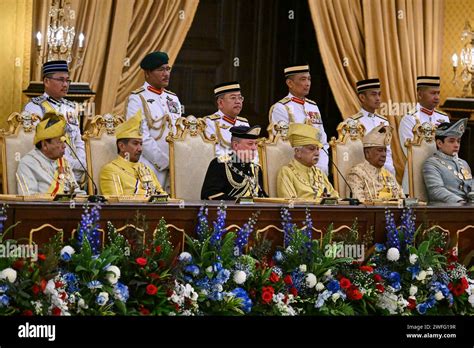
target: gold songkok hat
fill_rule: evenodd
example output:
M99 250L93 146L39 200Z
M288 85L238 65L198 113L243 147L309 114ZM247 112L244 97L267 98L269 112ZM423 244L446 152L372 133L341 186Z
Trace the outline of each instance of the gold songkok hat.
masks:
M393 127L381 124L373 129L364 136L363 141L363 148L374 147L384 147L390 144L392 134L391 132Z
M130 118L125 122L117 126L115 131L117 140L122 139L142 139L143 135L142 126L142 119L143 119L141 110L138 110L133 117Z
M319 130L311 126L306 124L296 123L290 123L288 133L288 138L292 147L298 147L306 145L316 145L321 149L323 145L320 141L320 134Z
M51 139L63 136L65 133L66 126L66 122L64 118L54 112L47 112L44 116L42 120L40 121L36 127L36 130L34 138L34 143L35 145L41 141L47 139Z

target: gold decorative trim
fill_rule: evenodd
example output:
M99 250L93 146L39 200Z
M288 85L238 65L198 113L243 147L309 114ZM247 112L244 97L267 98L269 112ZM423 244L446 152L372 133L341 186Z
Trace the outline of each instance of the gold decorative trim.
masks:
M180 250L182 252L184 251L185 243L185 238L186 234L184 229L182 228L180 228L172 224L165 224L166 228L169 229L171 228L177 231L182 233L181 243ZM158 226L157 226L154 231L153 234L153 240L155 239L158 228Z
M235 224L232 224L228 226L224 229L227 231L227 232L231 230L232 228L236 228L238 231L241 227L240 226Z
M49 228L57 232L57 233L61 233L61 241L63 241L64 237L64 231L62 228L58 228L49 224L44 224L40 226L41 227L31 229L29 235L29 244L32 245L33 243L33 234L42 230L46 228Z
M128 228L132 228L142 233L143 235L142 234L143 243L145 243L145 237L146 239L145 231L144 229L134 226L136 225L131 224L127 224L119 228L116 228L116 232L122 233L122 231L124 231Z

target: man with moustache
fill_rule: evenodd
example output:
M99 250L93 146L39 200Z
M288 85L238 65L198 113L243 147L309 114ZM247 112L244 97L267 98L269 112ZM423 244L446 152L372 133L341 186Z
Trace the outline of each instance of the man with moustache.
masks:
M311 78L309 65L293 65L284 69L284 73L286 78L286 83L290 93L271 107L269 113L269 120L270 124L276 124L279 122L283 122L287 124L294 123L301 123L308 124L318 129L323 147L317 166L328 176L328 156L327 152L329 148L327 141L327 136L325 132L319 109L316 103L306 97L309 93L311 85Z
M277 197L288 198L315 199L329 196L334 197L339 197L338 192L334 189L324 172L315 166L319 159L320 148L322 147L318 129L306 124L291 123L289 127L288 138L294 150L294 158L291 162L280 169L277 179Z
M407 139L413 139L413 129L417 122L421 124L428 123L436 126L444 122L449 122L449 118L447 114L437 109L436 108L440 101L440 80L439 76L417 76L417 94L418 102L415 108L402 118L399 128L399 136L401 147L406 157L407 155L407 150L405 144ZM402 185L405 193L409 194L408 177L408 166L406 163L405 167ZM417 175L421 175L421 173L416 173Z
M150 195L166 193L163 190L154 172L147 166L139 161L142 154L142 140L143 134L142 130L143 126L141 110L136 115L116 127L117 150L118 154L117 158L104 166L101 171L100 176L100 186L102 194L107 195Z
M171 68L168 63L169 59L167 53L163 52L152 52L145 56L139 65L144 70L145 81L144 85L140 88L132 92L127 101L125 111L127 120L132 117L140 110L145 117L145 123L143 129L143 155L139 160L151 168L152 168L162 186L166 188L169 184L168 171L169 173L169 146L165 139L170 132L176 133L175 124L177 119L181 116L182 110L182 106L177 96L172 92L166 89L169 83Z
M468 201L468 195L472 190L472 172L467 162L459 158L457 154L460 148L461 138L467 126L467 117L453 124L447 123L441 123L438 127L435 134L435 139L437 150L434 154L425 161L423 169L424 180L430 202L459 203L463 203Z
M390 142L391 138L391 126L379 125L366 134L363 139L363 143L365 160L351 168L346 180L353 192L353 196L360 201L387 200L400 198L404 198L402 189L398 184L395 178L384 166L386 160L387 146Z
M73 148L78 158L76 158L69 147L66 147L65 156L71 167L78 182L82 182L85 177L84 169L80 162L85 166L86 162L85 147L84 142L81 135L79 122L75 103L63 98L67 95L71 81L67 62L63 60L57 60L44 63L42 69L44 91L43 95L33 98L25 105L24 110L29 113L38 115L42 118L47 113L53 112L59 115L65 119L66 125L65 133L69 145Z
M362 124L365 128L366 133L370 132L372 129L381 124L389 126L388 120L384 117L376 113L376 109L380 108L381 96L381 88L380 81L379 78L367 79L356 82L356 88L361 108L358 113L349 117ZM395 176L396 174L393 162L392 153L390 143L387 147L386 161L384 167Z
M243 106L244 97L241 94L240 84L236 81L220 83L214 87L214 94L218 110L215 114L204 117L206 124L206 133L208 136L215 135L218 142L215 148L216 157L230 154L232 152L231 143L231 139L232 135L230 131L231 127L245 126L250 127L247 119L239 116Z

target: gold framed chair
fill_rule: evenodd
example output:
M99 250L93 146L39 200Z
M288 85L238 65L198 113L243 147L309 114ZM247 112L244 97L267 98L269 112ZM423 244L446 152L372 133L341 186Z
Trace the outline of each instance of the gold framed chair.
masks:
M191 115L179 118L176 122L176 134L169 134L166 139L169 144L169 149L170 159L169 163L170 175L170 194L172 198L178 198L186 200L200 200L202 187L209 163L215 158L215 146L217 142L214 135L208 137L205 132L206 124L204 120Z
M16 174L19 162L22 157L34 148L35 125L42 119L37 115L23 112L21 113L13 113L7 118L8 129L0 129L0 144L2 168L2 178L3 194L27 194L22 192L17 192L17 183Z
M129 242L134 241L137 239L133 234L126 232L130 230L135 231L140 234L141 240L142 238L141 242L145 245L146 239L146 231L143 229L132 224L129 223L124 225L119 228L116 228L116 232L121 233Z
M332 137L329 143L331 147L332 155L332 159L346 179L351 168L359 163L363 162L365 158L363 148L363 144L362 140L365 134L365 127L359 122L349 118L339 124L337 128L338 138ZM340 197L344 198L349 196L350 191L340 174L338 172L334 164L332 164L332 169L334 181L334 187L338 192Z
M277 179L278 173L281 167L289 163L292 159L294 155L294 151L287 138L289 125L282 121L281 121L276 124L271 123L267 129L270 138L260 138L258 141L258 148L260 163L262 168L263 180L263 186L269 197L277 197Z
M43 244L49 241L52 237L58 233L61 233L61 241L63 241L64 237L64 231L62 228L58 228L50 224L44 224L40 226L41 227L31 229L30 231L29 238L29 244L32 245L33 243L38 244ZM41 240L36 239L39 234L41 234Z
M436 126L428 122L421 124L418 120L413 129L413 140L407 139L405 145L407 149L408 180L409 182L409 196L412 198L417 198L421 201L427 201L428 197L425 186L423 174L423 165L427 158L436 153L435 134Z
M117 155L115 132L115 128L120 124L124 122L124 118L119 115L106 114L102 115L96 115L89 124L87 129L85 131L83 137L85 144L87 168L94 181L98 187L98 194L100 194L100 188L99 181L101 168L106 164L115 159ZM88 177L88 193L92 195L94 192L94 187L91 180Z

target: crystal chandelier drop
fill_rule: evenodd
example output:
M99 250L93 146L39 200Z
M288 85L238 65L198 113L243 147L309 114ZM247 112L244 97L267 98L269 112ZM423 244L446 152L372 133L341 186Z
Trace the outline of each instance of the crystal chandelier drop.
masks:
M471 27L469 21L466 21L464 28L461 34L461 41L463 45L459 57L455 52L452 56L453 76L453 84L457 84L456 78L457 74L457 70L460 69L460 75L463 86L462 93L462 97L474 97L474 77L473 79L474 71L474 32ZM457 66L460 62L460 67ZM470 95L467 94L470 92Z

